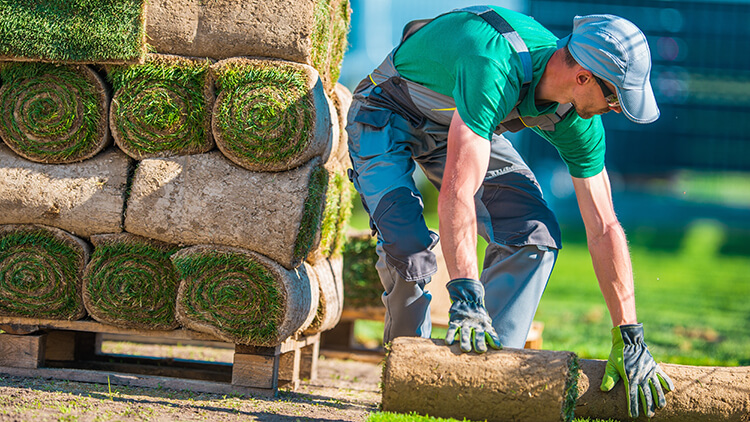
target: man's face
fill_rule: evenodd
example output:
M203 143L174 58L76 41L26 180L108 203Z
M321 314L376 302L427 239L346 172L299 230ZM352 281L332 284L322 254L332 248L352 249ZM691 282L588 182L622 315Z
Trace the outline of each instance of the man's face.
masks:
M610 111L621 112L621 108L616 100L617 96L612 94L616 92L614 86L607 82L600 79L598 80L592 75L588 83L584 84L583 89L579 89L572 102L577 112L581 118L588 119L596 115L601 115Z

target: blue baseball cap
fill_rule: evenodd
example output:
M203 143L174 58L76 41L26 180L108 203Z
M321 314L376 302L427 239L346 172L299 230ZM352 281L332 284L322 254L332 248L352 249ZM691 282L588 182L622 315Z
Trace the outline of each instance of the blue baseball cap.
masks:
M583 67L598 77L609 82L616 87L617 94L623 113L632 121L642 124L654 122L660 114L653 92L650 81L651 59L649 47L645 36L632 22L617 16L603 14L599 15L575 16L572 33L557 42L558 49L567 46L574 59Z

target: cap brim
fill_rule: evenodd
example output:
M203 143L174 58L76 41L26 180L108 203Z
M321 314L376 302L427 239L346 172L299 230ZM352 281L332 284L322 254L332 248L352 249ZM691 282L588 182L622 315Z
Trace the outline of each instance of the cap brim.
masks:
M618 88L618 94L622 110L626 117L633 122L641 124L646 124L654 122L659 118L660 114L653 92L650 82L646 80L646 84L642 90L622 90Z

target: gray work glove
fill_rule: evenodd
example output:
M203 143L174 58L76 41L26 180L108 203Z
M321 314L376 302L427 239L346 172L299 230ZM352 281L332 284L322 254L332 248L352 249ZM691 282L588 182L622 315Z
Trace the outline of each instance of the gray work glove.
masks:
M625 385L629 416L635 419L639 414L639 402L649 418L654 416L656 407L663 408L666 404L664 390L668 392L674 390L674 386L670 378L665 374L654 360L645 343L642 324L629 324L612 328L613 344L601 386L601 391L609 391L614 387L618 380L622 379Z
M502 349L498 335L492 325L491 320L484 305L484 288L481 282L467 278L459 278L450 281L446 286L452 303L450 314L449 326L445 340L446 345L452 345L455 340L456 334L460 334L460 347L463 352L470 352L473 344L474 351L478 353L486 352L488 343L493 349Z

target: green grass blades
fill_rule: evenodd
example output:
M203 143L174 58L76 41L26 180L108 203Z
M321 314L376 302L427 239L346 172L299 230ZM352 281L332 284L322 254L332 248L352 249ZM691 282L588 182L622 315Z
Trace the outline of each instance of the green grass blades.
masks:
M44 163L73 163L92 157L108 144L108 119L106 115L109 100L103 82L95 72L86 66L58 66L42 63L4 63L0 68L0 136L14 152L32 161Z
M305 201L301 222L294 249L294 263L298 263L302 261L312 249L320 233L327 198L329 195L328 191L329 175L327 170L322 166L318 166L311 172L308 188L308 196Z
M210 61L165 55L149 54L144 65L114 66L107 73L115 92L111 109L111 125L115 142L122 150L135 159L204 153L212 149L214 145L210 127L211 111L213 103L213 84L210 78Z
M218 94L213 116L213 133L218 146L225 155L240 166L257 171L282 171L301 165L300 159L316 140L314 132L316 115L311 84L312 77L303 66L281 61L272 61L232 59L215 64L214 68Z
M345 246L343 252L344 266L343 270L344 290L346 294L346 306L353 308L372 306L382 306L381 296L384 291L375 265L378 259L376 252L377 238L367 233L361 235L351 236Z
M126 328L153 329L169 330L178 327L175 315L175 306L179 279L169 257L177 251L179 247L124 233L120 234L91 236L95 247L91 260L84 271L83 288L84 303L90 315L101 322Z
M208 247L182 251L171 258L180 275L181 283L178 298L178 316L181 320L186 319L189 324L213 327L224 339L233 341L238 344L271 345L278 341L278 330L281 323L286 292L281 287L270 270L249 254Z
M330 69L330 83L333 85L338 81L344 56L348 48L348 41L347 37L351 26L351 9L349 0L338 0L338 4L333 2L334 7L332 11L331 30L331 43L329 63Z
M141 61L145 52L145 0L0 0L0 60L28 60L53 62L100 63L131 63Z
M81 296L81 276L88 257L87 246L80 240L67 233L57 229L31 225L0 225L0 315L69 320L76 320L86 315Z

